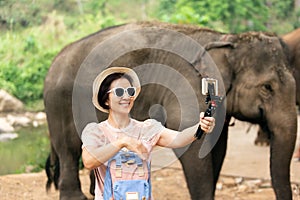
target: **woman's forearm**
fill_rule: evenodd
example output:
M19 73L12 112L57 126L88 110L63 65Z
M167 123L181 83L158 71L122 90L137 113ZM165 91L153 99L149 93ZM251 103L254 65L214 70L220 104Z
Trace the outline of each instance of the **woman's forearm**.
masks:
M82 157L83 163L86 168L91 169L92 169L101 165L106 162L118 152L122 147L120 141L115 141L104 146L96 148L94 147L88 146L83 148Z
M132 151L139 155L141 159L145 159L148 157L144 155L148 153L148 152L147 148L142 144L142 142L135 138L130 137L125 135L119 135L118 139L104 146L100 147L87 146L83 148L82 156L83 162L86 168L91 169L97 167L106 162L124 147L128 150Z
M184 130L179 132L168 129L165 129L162 133L157 145L165 147L174 148L184 147L185 146L191 143L196 139L195 135L199 127L200 126L202 130L206 133L210 133L214 127L215 125L215 119L212 117L204 117L204 113L200 113L200 122L193 126L185 129Z
M199 126L199 124L197 124L193 126L185 129L180 132L177 132L177 134L174 134L174 136L173 140L171 140L169 145L167 146L170 148L178 148L183 147L191 143L195 140L195 138L194 136Z

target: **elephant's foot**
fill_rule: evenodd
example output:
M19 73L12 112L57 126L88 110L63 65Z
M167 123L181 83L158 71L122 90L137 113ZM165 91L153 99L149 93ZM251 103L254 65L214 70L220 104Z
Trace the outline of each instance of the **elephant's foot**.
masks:
M257 136L254 142L255 145L258 146L269 146L270 144L270 140L267 133L265 132L261 129L259 129L257 133Z
M88 198L80 191L73 191L69 192L60 192L60 200L88 200Z
M270 143L268 139L266 139L256 138L254 142L255 145L258 146L269 146Z

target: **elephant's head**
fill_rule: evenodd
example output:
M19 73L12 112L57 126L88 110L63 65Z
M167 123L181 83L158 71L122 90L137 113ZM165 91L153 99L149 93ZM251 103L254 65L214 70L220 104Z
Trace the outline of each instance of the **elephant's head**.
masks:
M267 128L270 132L279 131L285 131L288 126L290 131L295 132L296 117L295 96L295 82L286 55L284 46L278 37L255 33L245 33L235 38L235 47L226 55L231 73L231 84L227 95L228 103L227 108L227 113L241 120L245 120L256 123Z
M289 176L290 162L294 147L296 137L297 125L297 117L295 99L295 81L293 77L285 51L285 47L279 38L275 36L258 33L244 33L239 35L232 35L226 38L234 45L230 48L212 49L211 53L216 54L218 50L223 52L221 61L217 64L221 71L227 91L227 115L232 116L240 120L247 121L258 124L267 131L270 136L271 150L271 172L273 185L283 184L287 187L280 191L274 191L280 196L286 196L281 199L287 199L286 197L291 195L288 188L290 187ZM287 192L285 195L283 191Z

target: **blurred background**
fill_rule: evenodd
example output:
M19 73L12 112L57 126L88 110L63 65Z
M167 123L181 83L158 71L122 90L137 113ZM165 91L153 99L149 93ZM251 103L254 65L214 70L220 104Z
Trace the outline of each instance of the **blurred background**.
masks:
M227 33L239 33L247 31L264 31L271 32L281 35L300 27L300 0L186 0L61 0L0 0L0 89L5 91L20 101L24 105L19 109L14 109L15 114L25 113L28 118L27 123L20 125L12 118L13 114L0 110L0 121L8 121L6 116L11 115L10 120L13 127L11 132L17 135L8 140L0 141L0 158L2 162L0 166L0 175L13 173L34 172L42 170L47 156L50 149L45 118L42 113L44 108L42 99L44 79L52 61L62 48L72 42L106 27L131 22L145 20L153 20L181 24L193 24ZM0 134L2 129L3 125L0 122ZM39 113L33 116L29 113Z

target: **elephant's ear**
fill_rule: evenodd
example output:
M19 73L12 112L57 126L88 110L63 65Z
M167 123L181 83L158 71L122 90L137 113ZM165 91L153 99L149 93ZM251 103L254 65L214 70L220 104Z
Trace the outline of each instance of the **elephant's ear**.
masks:
M237 39L237 35L226 34L221 37L219 41L209 43L204 47L207 52L212 56L216 65L217 65L220 72L222 74L224 85L226 89L226 93L230 92L229 91L232 87L233 80L235 76L234 65L235 67L235 55L236 49L238 46Z
M227 39L230 40L232 44L233 42L233 48L226 52L225 57L225 61L227 62L233 73L234 74L238 73L238 72L240 69L240 65L244 60L247 56L247 52L243 51L241 48L242 46L240 40L241 40L240 35L232 35Z
M234 57L235 57L232 50L236 49L238 45L237 40L237 35L229 34L225 34L218 40L220 41L216 41L208 43L204 46L204 49L207 51L212 51L220 48L227 49L227 50L225 53L225 58L229 65L230 64L232 67L234 64Z
M234 60L235 58L234 53L235 55L234 51L238 46L237 39L238 41L237 35L229 34L228 35L224 35L221 37L219 42L216 42L212 44L207 44L206 47L207 49L211 49L216 48L225 47L229 48L227 52L226 50L225 57L226 61L232 68L234 65ZM223 47L222 45L223 43Z
M237 61L237 57L239 57L234 53L237 51L232 50L228 51L225 55L225 60L228 64L233 71L235 65Z
M222 35L218 41L211 42L207 43L204 47L205 50L208 51L215 48L236 48L236 35L230 34L226 34Z
M282 47L283 51L286 56L287 62L289 63L286 65L290 67L288 68L292 71L296 70L295 66L293 64L295 60L296 59L293 51L288 45L282 38L279 38L280 43Z
M205 45L204 48L207 52L208 51L214 48L223 48L225 47L236 48L236 44L232 43L234 42L226 41L218 41L214 42L211 42Z
M191 63L199 74L200 74L204 77L209 77L210 73L209 74L210 70L209 64L205 62L205 58L211 49L212 50L217 50L219 55L223 54L222 51L225 48L233 48L234 46L234 44L230 42L224 41L213 41L215 42L210 42L205 45L203 49L199 54L195 56L195 58ZM216 61L216 59L219 60L219 56L215 56L218 58L212 60Z

